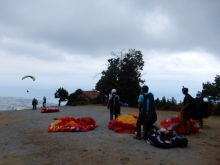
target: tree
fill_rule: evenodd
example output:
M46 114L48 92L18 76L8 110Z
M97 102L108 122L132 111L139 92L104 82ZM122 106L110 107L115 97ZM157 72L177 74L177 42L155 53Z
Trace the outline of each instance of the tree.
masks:
M220 77L218 74L215 78L215 82L213 83L208 82L201 84L203 85L202 96L203 98L207 98L209 102L214 102L212 103L217 104L220 100Z
M163 96L161 102L162 105L164 106L167 102L165 96Z
M58 106L60 106L61 102L66 101L66 100L68 97L68 93L64 88L60 88L57 90L56 91L55 95L54 93L55 97L55 98L59 98L59 102Z
M108 66L107 70L102 71L101 74L102 74L101 78L96 84L95 89L101 92L99 93L101 94L110 93L111 89L115 88L120 96L121 101L127 103L132 106L136 106L137 104L137 99L140 92L140 84L144 84L144 80L141 79L141 72L143 69L144 64L143 57L141 51L137 51L134 49L129 49L128 53L123 53L123 51L118 53L112 53L112 55L116 58L112 58L107 60L108 64Z
M171 99L171 104L173 105L177 105L177 102L175 98L173 96Z
M82 90L81 89L77 89L75 92L69 95L68 100L66 105L70 105L77 99L78 95L82 93Z

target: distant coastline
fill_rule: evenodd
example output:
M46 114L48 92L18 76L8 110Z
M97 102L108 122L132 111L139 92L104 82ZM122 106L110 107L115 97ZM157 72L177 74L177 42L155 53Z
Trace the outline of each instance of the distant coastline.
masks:
M28 109L32 109L32 99L25 98L21 97L0 97L0 111L11 110L17 110ZM38 103L37 108L41 108L42 106L43 100L38 100ZM57 104L53 103L49 103L49 101L47 106L57 106Z

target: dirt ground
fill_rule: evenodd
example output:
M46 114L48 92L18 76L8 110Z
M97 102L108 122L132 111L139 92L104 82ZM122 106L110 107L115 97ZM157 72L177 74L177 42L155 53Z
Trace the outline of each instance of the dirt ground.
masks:
M106 107L98 105L96 106L59 107L61 112L53 113L40 113L40 109L34 110L6 111L0 111L0 165L70 165L74 164L97 165L97 164L104 165L121 164L132 165L136 164L175 165L192 165L196 164L205 165L220 165L220 117L212 116L204 120L204 127L197 133L184 136L188 139L188 146L185 148L179 148L165 149L157 148L141 140L135 140L131 134L119 134L108 129L109 113ZM95 119L98 125L98 126L95 130L87 132L72 132L60 133L62 132L50 133L47 132L47 125L54 122L54 118L66 117L64 116L72 116L76 118L81 117L89 116ZM173 111L157 111L158 119L155 125L160 126L159 124L161 120L168 119L178 113ZM132 108L122 107L122 114L135 113L139 112L137 108Z

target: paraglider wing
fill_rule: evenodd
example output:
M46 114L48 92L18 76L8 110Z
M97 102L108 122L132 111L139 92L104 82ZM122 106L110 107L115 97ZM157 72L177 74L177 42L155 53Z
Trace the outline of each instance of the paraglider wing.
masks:
M23 80L29 77L29 78L33 79L34 82L36 79L34 76L25 76L21 79Z

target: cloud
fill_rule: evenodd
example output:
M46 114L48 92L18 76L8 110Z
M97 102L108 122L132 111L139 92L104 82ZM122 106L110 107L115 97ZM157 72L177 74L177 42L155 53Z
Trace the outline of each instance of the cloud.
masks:
M37 58L44 60L50 61L57 60L62 60L62 54L59 49L52 48L47 45L43 43L34 43L30 41L17 38L13 39L15 38L2 37L0 40L0 44L1 52L5 54L16 56L23 56Z
M10 1L2 2L1 13L1 28L6 38L14 38L17 40L28 40L25 42L32 42L36 44L43 44L50 48L64 50L71 54L92 54L99 57L108 51L114 51L125 48L131 48L166 49L170 51L193 49L197 47L201 47L216 54L220 51L217 44L219 39L219 30L220 22L217 18L219 11L217 7L219 2L209 3L205 1L198 2L185 2L177 3L170 1L165 3L161 1L157 2L131 1L113 1L109 2L99 1L94 2L86 1L45 1L38 1L34 2L24 1L14 2Z
M202 91L202 83L206 83L208 81L213 82L215 77L220 71L219 63L220 61L217 57L199 48L189 51L183 52L179 52L171 53L164 51L146 51L144 57L145 65L142 74L142 79L144 79L146 85L149 85L150 89L155 95L155 97L161 98L165 96L169 98L174 97L178 99L178 100L182 100L183 97L181 92L182 86L187 86L190 90L190 94L194 97L197 91Z
M180 80L178 81L182 81L187 78L189 82L190 81L201 81L205 79L213 79L213 75L214 75L220 71L219 64L220 60L215 56L199 48L197 49L185 52L174 52L176 53L160 52L152 51L146 52L144 71L149 78L147 79L153 79L158 80L166 79L168 80L173 78Z
M41 0L33 1L22 0L18 1L8 0L0 2L0 68L1 84L12 84L22 76L28 74L32 74L36 75L38 81L35 83L41 88L45 88L53 90L60 86L65 86L72 91L79 87L87 89L93 89L99 77L95 79L92 77L106 68L105 64L107 59L111 58L111 51L116 52L124 50L133 49L139 50L144 54L145 65L143 73L143 79L153 87L154 91L159 91L163 93L174 93L184 84L197 90L201 90L201 82L212 81L219 72L219 59L220 49L218 44L220 39L220 21L218 18L220 11L218 7L220 3L219 1L208 2L203 0L199 1L143 1L145 0L135 1L118 0L106 1L101 0L93 1L86 0L78 1L73 1L69 0L57 1L52 0L44 1ZM25 84L19 81L19 85ZM168 91L169 88L173 90Z

